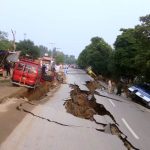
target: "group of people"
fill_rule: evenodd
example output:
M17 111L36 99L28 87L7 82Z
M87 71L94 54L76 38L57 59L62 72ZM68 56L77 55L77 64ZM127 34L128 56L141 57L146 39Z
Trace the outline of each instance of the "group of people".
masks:
M108 92L110 93L114 93L115 91L115 87L117 90L116 95L119 95L120 96L122 92L123 86L122 82L120 80L117 84L117 86L114 81L109 80L108 83Z
M48 71L46 70L46 66L44 63L42 66L42 77L43 79L48 81L48 78L52 80L57 80L59 82L63 83L63 79L64 81L63 76L63 68L62 67L64 66L60 65L52 65L50 69ZM64 74L67 74L67 69L66 72L64 70Z

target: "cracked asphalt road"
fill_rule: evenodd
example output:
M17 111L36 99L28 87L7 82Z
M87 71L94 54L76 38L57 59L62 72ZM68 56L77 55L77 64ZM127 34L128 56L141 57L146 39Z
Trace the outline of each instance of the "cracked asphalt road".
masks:
M71 114L67 113L65 107L63 106L64 100L70 97L70 89L67 84L63 84L55 94L45 103L37 105L31 112L26 109L21 105L17 108L19 111L23 111L28 114L22 121L13 131L10 135L0 146L0 150L13 150L11 149L20 150L78 150L76 149L82 150L86 149L87 150L126 150L127 148L121 140L116 136L108 133L102 132L98 132L103 130L103 126L92 121L76 117ZM97 103L103 104L108 111L112 114L119 125L120 131L124 133L128 138L128 140L135 148L143 150L149 150L150 145L149 141L150 133L149 127L150 123L150 111L142 106L136 104L128 99L109 94L105 91L99 91L101 95L105 95L100 97L95 95ZM85 81L92 79L81 70L75 70L71 69L67 76L67 83L78 84L82 90L87 90L86 86L84 85ZM94 117L96 121L105 124L113 124L112 119L106 115L102 116L96 115ZM31 105L30 103L25 105Z

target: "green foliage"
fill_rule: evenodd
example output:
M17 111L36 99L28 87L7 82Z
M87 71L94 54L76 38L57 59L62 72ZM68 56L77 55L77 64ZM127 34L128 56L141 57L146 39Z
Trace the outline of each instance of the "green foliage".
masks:
M114 60L116 68L116 72L118 73L118 77L124 76L128 78L143 77L143 81L150 82L150 37L150 15L146 15L148 16L140 17L141 24L136 26L132 29L121 29L122 33L122 34L118 36L116 40L114 45L115 47L115 51Z
M55 51L54 55L55 61L56 59L56 64L75 64L76 62L75 56L72 55L68 56L70 55L65 55L64 53L59 51Z
M7 38L8 34L6 32L0 31L0 50L10 50L12 47L12 43L10 41L9 42Z
M12 46L11 42L7 40L0 40L0 50L11 50Z
M64 63L67 64L76 64L76 60L74 55L69 55L71 56L67 55L64 55Z
M29 40L25 40L23 41L19 41L21 42L17 43L17 45L16 49L19 51L21 51L21 56L25 56L28 55L34 59L38 58L40 55L40 50L38 46L35 46L33 42Z
M136 72L138 71L136 67L135 66L135 60L134 58L138 50L138 42L136 38L135 37L135 33L134 29L121 29L121 31L123 31L121 35L118 36L114 44L115 48L114 58L114 62L117 69L116 72L118 77L124 76L128 78L130 77L132 78L134 77Z
M55 47L52 51L48 50L48 48L42 45L38 46L35 45L33 41L29 40L23 40L25 41L21 41L17 43L16 44L16 49L17 51L21 51L21 56L29 56L34 59L36 59L36 58L44 56L46 52L49 55L47 56L51 56L55 58L57 64L75 64L76 62L75 56L71 55L66 55L62 52L56 50L56 48ZM10 50L14 47L11 46L13 46L12 42L7 39L7 35L8 35L6 32L0 31L0 50Z
M51 52L50 54L48 48L42 45L41 45L39 46L38 47L40 51L40 55L41 57L45 55L46 54L48 54L50 57Z
M0 31L0 42L2 40L6 41L4 40L9 40L7 39L8 35L6 32L2 31Z
M96 73L101 74L108 77L108 76L112 78L119 79L123 77L130 79L138 78L142 78L142 82L150 82L150 15L145 15L147 16L140 17L141 24L138 25L133 28L125 29L120 29L121 33L122 34L118 35L114 44L115 49L113 51L111 48L102 38L96 37L92 38L91 40L91 44L85 47L85 48L80 54L78 58L78 64L81 68L85 68L88 66L92 66L93 69Z
M104 75L108 75L108 64L109 60L112 50L112 49L103 39L98 37L95 37L91 39L91 44L87 46L86 47L81 53L79 56L78 60L78 64L81 68L85 68L89 66L91 66L96 73Z
M86 59L87 54L87 50L85 48L80 54L78 58L77 63L82 69L87 67L88 66L87 61L87 57Z
M147 16L140 17L141 25L138 25L135 27L136 35L137 38L140 43L139 50L135 58L135 64L137 68L140 68L141 72L139 73L143 76L144 76L146 81L150 82L150 64L149 66L150 60L150 15L145 15Z
M56 51L55 57L56 63L57 64L63 64L64 62L64 54L62 52Z
M51 54L54 58L57 56L57 52L56 47L54 47Z

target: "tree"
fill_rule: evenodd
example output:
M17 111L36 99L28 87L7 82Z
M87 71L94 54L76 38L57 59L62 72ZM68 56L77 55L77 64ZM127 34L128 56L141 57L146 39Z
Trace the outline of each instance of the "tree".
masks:
M74 55L65 55L64 58L64 63L67 64L76 64L76 60Z
M1 40L0 43L0 50L10 50L12 47L12 45L10 41L6 40Z
M40 56L43 56L47 53L50 57L50 52L49 52L48 48L42 45L38 46L38 47L40 51Z
M142 23L138 25L133 28L125 29L120 29L121 33L122 34L118 35L114 44L115 49L113 51L111 48L102 38L96 37L95 37L91 39L91 44L85 47L85 48L80 54L78 58L78 65L83 68L85 68L89 65L93 67L94 71L100 74L118 79L123 76L124 77L129 79L137 77L142 77L143 81L150 82L150 14L145 16L140 17L140 22Z
M141 24L138 25L131 29L121 29L122 33L117 38L114 44L115 48L114 60L115 64L116 72L118 75L118 77L123 76L124 76L127 78L132 78L137 77L141 78L141 76L144 80L145 81L150 82L150 15L147 15L143 17L140 17Z
M52 57L54 57L54 59L57 55L57 51L55 46L52 51Z
M12 44L11 43L7 38L8 34L6 32L0 31L0 50L10 50L12 48Z
M40 50L38 46L35 46L33 42L29 40L25 40L23 41L19 41L21 42L17 43L17 45L16 49L20 51L21 51L21 56L23 56L28 55L34 59L38 58L40 55Z
M85 48L80 54L78 60L78 65L83 68L83 67L86 68L87 66L91 66L93 69L97 74L108 75L108 64L110 55L112 51L112 49L103 39L98 37L95 37L91 39L91 44L85 47Z
M140 20L141 24L136 26L135 28L137 40L138 40L140 44L139 48L140 47L138 52L135 58L135 64L137 68L140 68L141 72L140 70L140 75L145 77L145 81L150 82L150 14L145 16L140 17Z
M77 63L80 67L81 68L83 69L87 67L88 65L86 55L87 57L87 50L85 48L80 54L78 58Z
M8 40L7 37L8 37L8 33L3 31L0 31L0 41L4 40Z
M122 34L118 36L114 44L115 47L114 60L116 72L116 75L119 79L122 75L123 76L127 78L134 78L136 75L138 71L138 70L135 66L135 57L139 48L139 45L137 40L135 36L135 30L133 29L122 29L119 31L122 31Z
M60 53L57 53L56 57L55 55L56 64L63 64L64 62L64 54L62 52L58 52Z

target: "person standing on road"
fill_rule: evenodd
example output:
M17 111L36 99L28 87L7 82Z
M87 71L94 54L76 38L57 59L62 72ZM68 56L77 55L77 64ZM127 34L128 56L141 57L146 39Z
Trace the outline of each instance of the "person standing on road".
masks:
M7 77L11 75L10 71L11 67L10 63L8 62L7 61L4 65L4 69L6 70L6 75Z
M108 82L108 92L111 93L112 91L112 83L110 79Z
M122 90L123 85L122 84L120 80L119 83L117 85L117 91L116 95L117 95L121 96Z
M116 87L115 81L112 81L112 93L116 92L115 91L115 87Z
M44 63L42 66L42 75L45 75L46 73L46 67Z
M66 65L64 67L64 74L67 75L68 71L68 69Z

